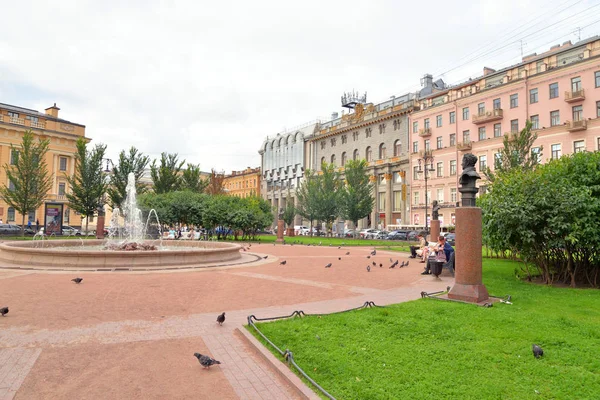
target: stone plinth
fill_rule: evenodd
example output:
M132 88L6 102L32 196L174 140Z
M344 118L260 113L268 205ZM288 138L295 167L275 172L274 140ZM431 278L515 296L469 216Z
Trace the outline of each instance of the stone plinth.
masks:
M276 242L281 243L285 242L284 241L284 221L280 219L277 223L277 237Z
M448 294L448 298L453 299L476 303L489 299L488 291L482 282L482 213L480 208L476 207L460 207L456 209L456 233L455 278L455 283Z
M291 228L287 228L286 231L286 235L289 237L294 237L295 235L294 229L293 227Z
M96 239L104 239L105 215L98 215L97 218L96 235Z
M430 225L430 241L433 242L437 242L438 239L440 234L440 221L438 220L431 220Z

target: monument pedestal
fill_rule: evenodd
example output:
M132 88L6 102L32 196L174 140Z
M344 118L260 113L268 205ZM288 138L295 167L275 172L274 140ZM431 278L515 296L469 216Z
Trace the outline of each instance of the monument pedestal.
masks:
M96 235L96 239L104 239L105 215L99 215L97 216Z
M283 243L284 241L284 221L280 219L280 220L277 221L277 237L276 242L279 243Z
M456 228L455 283L448 294L448 298L453 299L470 302L477 303L487 300L489 297L488 291L482 282L482 213L480 208L476 207L460 207L456 209Z
M440 234L440 221L438 220L431 220L430 225L430 237L429 241L433 242L437 242Z
M293 227L291 228L287 228L286 231L286 235L289 237L294 237L295 235L294 229Z

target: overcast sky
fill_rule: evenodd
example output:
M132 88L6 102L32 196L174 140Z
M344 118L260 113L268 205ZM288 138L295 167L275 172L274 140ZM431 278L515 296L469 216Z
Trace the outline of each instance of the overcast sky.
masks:
M494 0L466 1L431 0L426 2L388 1L214 1L95 0L19 1L4 5L0 27L0 102L31 108L41 111L56 102L62 118L86 125L86 135L96 143L104 143L113 161L121 150L134 146L155 159L162 151L178 153L182 159L199 164L204 171L214 168L228 172L261 165L258 149L265 138L341 109L340 97L345 90L368 91L368 100L376 103L418 89L421 76L427 72L452 84L481 74L484 65L497 69L519 62L521 54L544 51L554 44L600 34L600 0L525 0L505 2Z

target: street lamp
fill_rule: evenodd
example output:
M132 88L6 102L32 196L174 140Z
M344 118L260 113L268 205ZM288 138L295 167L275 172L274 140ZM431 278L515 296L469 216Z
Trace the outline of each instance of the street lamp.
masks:
M434 158L431 151L426 150L421 153L421 158L418 159L418 173L423 173L425 182L425 231L429 232L427 215L428 207L428 178L429 172L435 171L433 164L433 160Z
M107 173L107 174L111 172L111 169L109 167L109 162L112 166L114 170L114 164L110 158L103 158L102 160L103 162L106 161L106 167L104 171L103 172Z

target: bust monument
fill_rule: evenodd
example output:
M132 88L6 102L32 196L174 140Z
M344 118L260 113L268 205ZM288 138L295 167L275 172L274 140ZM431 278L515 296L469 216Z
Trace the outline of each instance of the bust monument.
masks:
M458 190L462 195L462 202L461 206L466 207L474 207L476 204L476 198L475 196L478 191L476 184L476 180L481 178L475 169L475 165L477 161L477 157L470 153L468 153L463 156L462 165L463 170L459 179L459 186Z
M432 219L434 220L438 220L439 218L439 211L441 208L441 206L439 205L437 200L434 200L432 204Z

